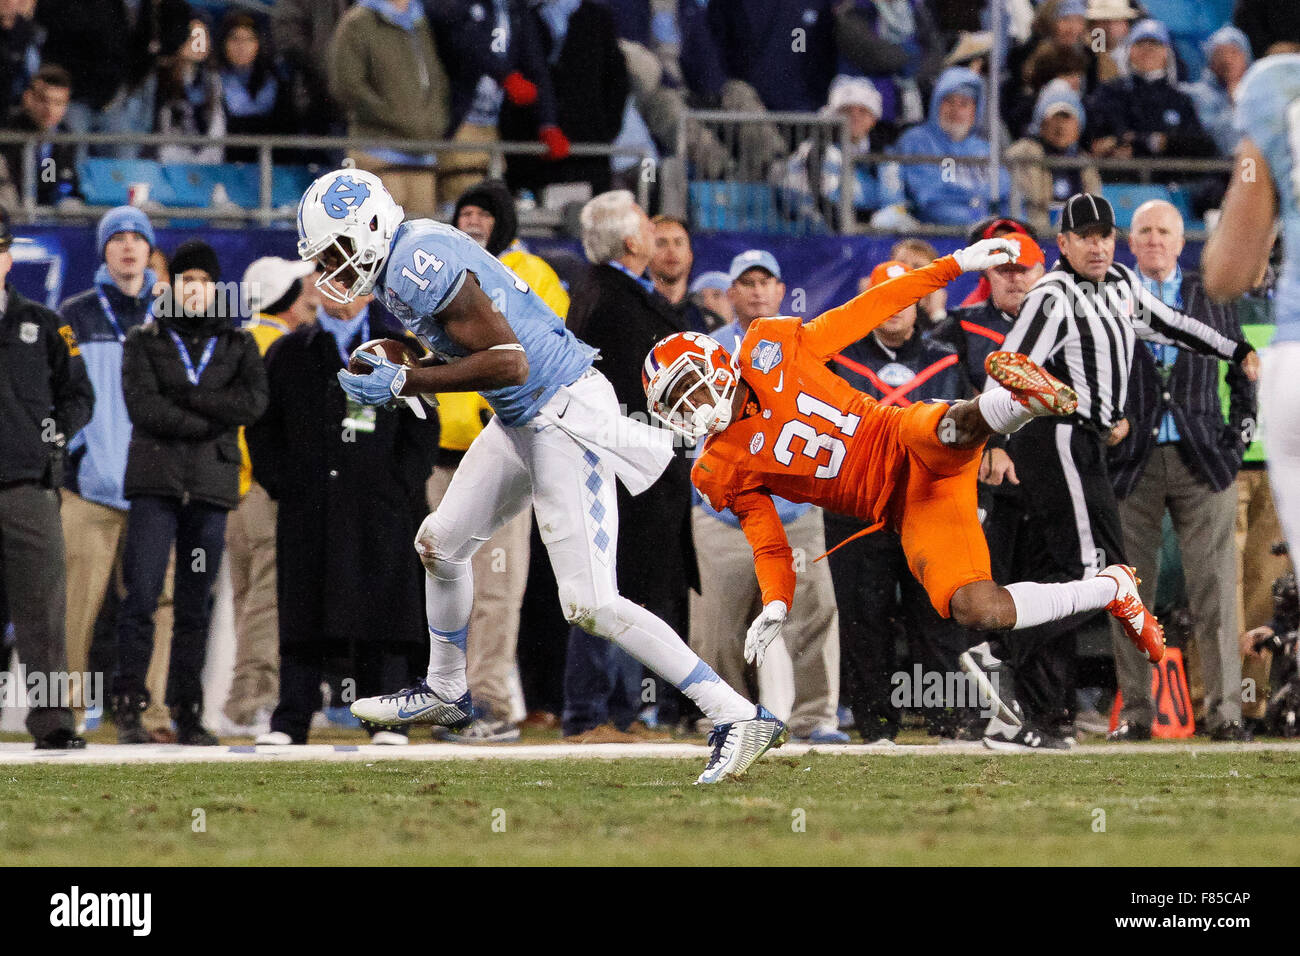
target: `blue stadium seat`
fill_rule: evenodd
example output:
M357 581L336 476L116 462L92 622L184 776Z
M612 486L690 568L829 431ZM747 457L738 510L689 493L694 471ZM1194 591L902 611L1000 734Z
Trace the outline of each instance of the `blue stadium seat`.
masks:
M306 166L282 166L278 165L273 167L272 184L272 207L292 206L296 207L307 188L316 177L316 173Z
M1186 230L1204 229L1204 222L1194 218L1190 191L1185 188L1173 185L1169 186L1133 184L1109 184L1103 186L1103 194L1112 204L1115 210L1117 226L1122 229L1130 229L1133 215L1139 206L1150 200L1164 200L1174 205L1183 217Z
M170 164L166 169L166 176L177 196L177 206L204 207L210 205L214 191L219 184L223 187L229 200L244 208L255 208L258 204L258 171L256 166L251 164Z
M1115 211L1116 223L1119 228L1128 229L1131 225L1133 214L1140 205L1151 200L1170 200L1170 192L1165 186L1159 185L1125 184L1105 184L1102 193L1111 203Z
M127 160L107 158L89 158L78 163L78 176L83 197L88 204L111 206L125 204L128 200L128 186L138 183L146 183L150 186L149 199L168 206L176 204L176 196L162 166L154 160Z
M824 223L814 218L787 219L780 209L773 188L769 184L723 181L696 181L689 184L689 199L690 217L695 228L706 231L741 231L800 236L814 234L824 234L828 231Z

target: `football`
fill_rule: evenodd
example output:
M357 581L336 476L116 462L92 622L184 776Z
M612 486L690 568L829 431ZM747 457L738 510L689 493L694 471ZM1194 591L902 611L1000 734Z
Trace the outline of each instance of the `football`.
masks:
M368 352L409 368L418 367L421 356L416 346L408 341L392 338L382 338L367 341L358 346L351 354L347 371L362 375L368 374L373 370L371 366L358 359L357 354L361 352Z

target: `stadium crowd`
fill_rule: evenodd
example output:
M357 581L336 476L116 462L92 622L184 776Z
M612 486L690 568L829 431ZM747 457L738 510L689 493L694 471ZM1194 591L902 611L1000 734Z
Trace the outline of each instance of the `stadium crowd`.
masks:
M1062 207L1071 195L1102 192L1097 170L1045 168L1044 157L1146 158L1231 156L1233 91L1253 58L1254 0L1204 40L1204 71L1190 77L1165 27L1133 0L1010 0L1011 49L1002 76L988 77L990 38L978 4L928 0L276 0L267 16L180 0L0 0L0 114L8 131L347 134L356 166L378 173L408 215L443 217L501 259L602 355L599 366L628 410L644 414L641 361L671 331L707 332L730 348L752 321L787 306L780 261L761 246L736 256L727 272L696 272L689 220L647 214L624 189L637 170L570 151L572 143L637 144L670 155L686 108L815 113L846 117L854 156L817 142L791 143L773 125L751 124L734 144L696 128L684 144L694 176L723 179L755 161L802 206L828 216L847 177L857 219L902 234L923 223L1021 239L1021 261L990 270L958 307L937 291L837 357L833 371L887 404L971 397L985 386L983 359L1011 333L1030 286L1052 267ZM334 379L362 341L401 334L401 325L367 296L343 306L319 296L312 265L268 256L249 266L238 303L217 296L223 267L209 245L191 240L163 255L146 213L127 205L97 217L95 282L50 313L8 291L3 340L43 343L49 380L0 405L0 522L8 610L21 657L33 668L112 674L110 710L120 742L216 743L216 733L295 745L350 700L409 683L425 662L422 569L409 543L491 411L477 394L441 395L436 411L356 406ZM1144 740L1169 720L1145 662L1101 621L1080 622L1023 653L939 617L909 571L897 536L883 530L814 560L862 529L849 520L785 501L778 509L796 553L799 593L784 640L757 670L742 660L745 628L759 608L750 549L733 515L716 512L690 488L688 451L644 496L620 494L618 560L625 592L674 626L725 680L762 698L802 740L891 742L913 712L934 737L980 739L989 720L972 702L899 700L899 672L1002 674L1007 698L1040 732L1038 746L1067 746L1081 731ZM1138 345L1124 420L1106 432L1103 470L1120 502L1124 548L1144 579L1143 595L1185 654L1199 732L1239 741L1263 713L1269 664L1254 646L1273 618L1272 583L1287 564L1267 551L1279 534L1258 441L1253 384L1175 346ZM539 530L525 515L501 527L477 555L467 662L478 719L449 739L505 743L527 726L554 728L576 744L662 739L699 718L673 688L654 682L631 657L563 621ZM1140 206L1117 253L1152 295L1239 341L1266 342L1273 270L1239 303L1213 304L1178 262L1188 218L1216 206L1225 185L1216 177L1157 174L1188 188L1188 208L1157 200ZM588 271L567 284L518 237L518 206L553 183L581 183L590 191L579 225ZM1008 569L1026 506L1014 444L992 442L980 478L996 576ZM237 660L220 727L204 727L202 681L214 579L224 559L234 586ZM139 147L40 147L39 203L79 203L78 161L86 155L138 156ZM991 94L1000 100L1003 201L990 204L986 166L866 164L861 153L988 158ZM76 746L86 713L35 708L28 724L39 746ZM913 237L861 276L862 289L938 258L932 245ZM241 162L249 150L170 144L145 154L162 162ZM486 180L485 142L537 141L542 151L508 158L504 181ZM17 209L23 151L0 148L0 208ZM47 594L34 609L25 575L56 560L67 613ZM379 138L446 140L456 148L418 155L369 144ZM1185 586L1158 555L1173 535L1184 550ZM368 726L375 743L404 744L407 732ZM18 382L14 349L2 349L0 374ZM57 424L57 442L28 425L46 416ZM1242 667L1260 689L1243 702ZM1108 723L1109 691L1124 692Z
M1258 51L1251 36L1265 3L1243 0L1238 17L1191 48L1134 0L1008 0L1008 54L1000 77L988 78L991 40L986 5L944 0L278 0L267 6L162 0L5 0L0 5L0 128L20 132L347 135L356 164L384 175L398 201L414 214L446 214L457 196L489 171L483 145L497 140L541 144L533 153L510 155L505 177L512 192L539 200L550 183L583 183L594 194L643 174L633 159L571 154L572 143L628 145L662 158L679 150L679 122L686 110L778 111L846 118L851 156L825 136L794 143L790 127L746 122L734 138L707 124L687 124L684 144L692 178L704 181L742 178L775 183L789 214L814 212L833 222L846 162L855 219L895 230L916 223L969 226L994 213L1014 215L1044 230L1066 196L1096 181L1088 168L1044 168L1044 157L1155 158L1230 157L1236 140L1231 121L1232 92ZM38 203L50 206L79 200L77 161L91 155L153 158L163 163L230 163L255 159L255 149L198 144L38 147ZM1005 146L1002 199L990 205L987 167L864 163L861 155L895 153L986 161L990 147L990 89L999 98L999 139ZM1153 179L1178 185L1197 218L1222 197L1223 178L1165 171ZM0 175L0 207L15 209L23 177L21 148L9 145ZM417 153L365 145L384 138L444 141L456 147ZM275 160L337 164L340 153L281 149Z

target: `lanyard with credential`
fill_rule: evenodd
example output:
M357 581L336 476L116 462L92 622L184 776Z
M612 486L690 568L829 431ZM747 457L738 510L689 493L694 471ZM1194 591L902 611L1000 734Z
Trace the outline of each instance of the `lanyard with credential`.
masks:
M350 359L350 354L347 346L348 342L336 337L335 340L343 366L347 369ZM363 320L360 326L360 342L364 344L370 340L370 326L368 314Z
M211 360L218 337L214 335L208 339L196 370L188 350L180 336L174 331L169 329L168 332L176 346L184 364L187 377L191 384L197 385L202 374Z
M126 335L122 327L118 321L106 295L102 289L97 288L96 291L100 305L106 317L113 329L119 341L124 343Z

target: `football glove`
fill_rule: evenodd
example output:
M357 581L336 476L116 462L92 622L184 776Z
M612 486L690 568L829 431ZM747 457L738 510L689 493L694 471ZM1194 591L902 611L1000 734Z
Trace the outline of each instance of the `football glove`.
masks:
M998 237L979 241L970 246L956 251L952 255L963 272L980 271L1015 262L1020 256L1020 247L1017 241L1008 237Z
M778 600L767 603L748 629L744 651L745 661L760 667L764 659L766 648L780 636L788 611L786 603Z
M399 397L406 380L407 370L393 362L368 352L357 352L354 357L372 367L373 371L365 375L354 374L344 369L337 372L339 381L344 390L351 398L365 405L383 405Z

